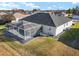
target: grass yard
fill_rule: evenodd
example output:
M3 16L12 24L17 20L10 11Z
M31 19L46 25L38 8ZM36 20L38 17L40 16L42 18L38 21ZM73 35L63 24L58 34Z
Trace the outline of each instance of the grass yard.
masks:
M56 55L61 56L77 56L75 55L79 56L79 50L73 48L59 41L55 40L57 38L47 37L39 37L35 38L31 41L25 44L21 44L21 43L15 40L13 40L10 38L5 37L4 34L4 30L0 30L0 55L5 56L3 55L7 56L11 56L9 55L15 56L19 56L19 55L23 56L28 55L26 56L30 55L28 56L34 56L32 55L36 56L34 55L39 56L58 56ZM71 35L70 35L72 32L68 35L67 36L66 38L65 36L65 40L70 41L68 38L68 37L73 39L70 40L73 40L74 35L75 35L79 32L73 34L73 36ZM77 23L73 26L72 27L73 29L78 28L79 28L79 23ZM0 25L0 29L5 29L5 25ZM79 36L78 34L77 38ZM67 34L69 33L65 33Z
M73 28L79 28L79 22L78 22L71 27Z
M71 28L71 30L67 31L62 35L60 36L59 41L63 42L64 43L71 47L75 48L79 50L79 22L75 23Z
M4 32L2 29L0 32L1 33L0 36L0 55L19 55L17 56L22 55L22 56L29 55L33 55L31 56L35 55L40 56L46 55L45 56L51 55L49 56L54 55L52 56L57 55L61 55L59 56L67 55L65 56L70 55L79 55L79 50L74 49L58 41L51 37L39 37L35 38L31 41L26 44L22 44L17 41L11 39L4 36Z
M5 29L6 27L5 26L7 25L0 25L0 29Z

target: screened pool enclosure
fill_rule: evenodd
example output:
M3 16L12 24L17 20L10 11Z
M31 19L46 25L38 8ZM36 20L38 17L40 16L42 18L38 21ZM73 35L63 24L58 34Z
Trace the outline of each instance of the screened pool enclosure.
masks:
M25 40L29 39L36 35L37 31L41 28L41 25L35 23L29 22L22 20L16 23L12 23L8 24L7 31Z

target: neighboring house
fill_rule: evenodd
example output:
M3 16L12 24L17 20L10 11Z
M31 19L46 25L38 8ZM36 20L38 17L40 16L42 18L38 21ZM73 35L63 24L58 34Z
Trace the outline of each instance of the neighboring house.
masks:
M12 11L8 11L5 13L9 14L13 14L13 12Z
M72 20L75 21L79 21L79 15L72 15Z
M37 35L38 34L52 35L56 36L62 32L64 31L62 30L64 30L72 25L72 20L68 18L61 16L59 16L47 13L35 13L37 14L33 14L27 17L25 17L21 19L20 18L20 22L19 20L18 23L9 24L9 26L7 32L11 33L19 37L20 38L25 39L23 40L27 40ZM10 35L12 34L7 34Z
M67 17L69 15L65 12L54 12L55 15Z
M8 13L2 12L0 12L0 15L6 15Z
M62 16L67 17L68 17L68 14L65 12L61 12Z
M14 13L13 15L15 18L16 19L11 22L18 22L19 19L29 16L29 14L25 14L18 12Z
M34 12L30 11L28 11L28 10L24 12L27 14L32 14Z

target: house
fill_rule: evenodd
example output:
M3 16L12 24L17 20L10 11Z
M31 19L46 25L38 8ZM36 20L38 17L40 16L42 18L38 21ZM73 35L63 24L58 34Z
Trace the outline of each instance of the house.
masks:
M23 20L34 23L42 25L42 29L43 33L51 35L55 35L55 36L62 32L62 31L68 27L70 27L72 24L72 20L68 18L62 16L58 16L53 14L47 13L38 13L34 14L28 17L26 17L20 20Z
M79 21L79 15L72 15L72 20L75 21Z
M62 16L67 17L68 17L68 14L65 12L61 12Z
M21 19L16 23L9 24L9 26L7 32L10 33L10 34L7 35L11 35L12 34L11 33L22 39L25 40L29 40L35 36L35 35L40 34L52 35L56 36L62 32L64 31L62 30L64 30L72 25L72 20L68 18L62 16L58 16L53 14L47 13L37 13L33 14L27 17L25 17Z
M18 20L27 16L29 16L29 14L19 13L21 12L17 12L12 15L15 17L15 20L11 21L14 22L18 22Z
M0 15L6 15L8 13L2 12L0 12Z
M69 15L64 11L53 11L53 12L55 15L67 17Z

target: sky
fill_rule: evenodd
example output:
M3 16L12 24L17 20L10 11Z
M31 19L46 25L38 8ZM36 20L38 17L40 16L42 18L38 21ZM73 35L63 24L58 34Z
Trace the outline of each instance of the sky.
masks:
M35 9L48 10L65 10L66 8L66 10L70 8L72 8L78 6L79 6L79 3L77 1L76 3L70 2L0 2L0 10L13 9L17 8L18 9L30 10Z

